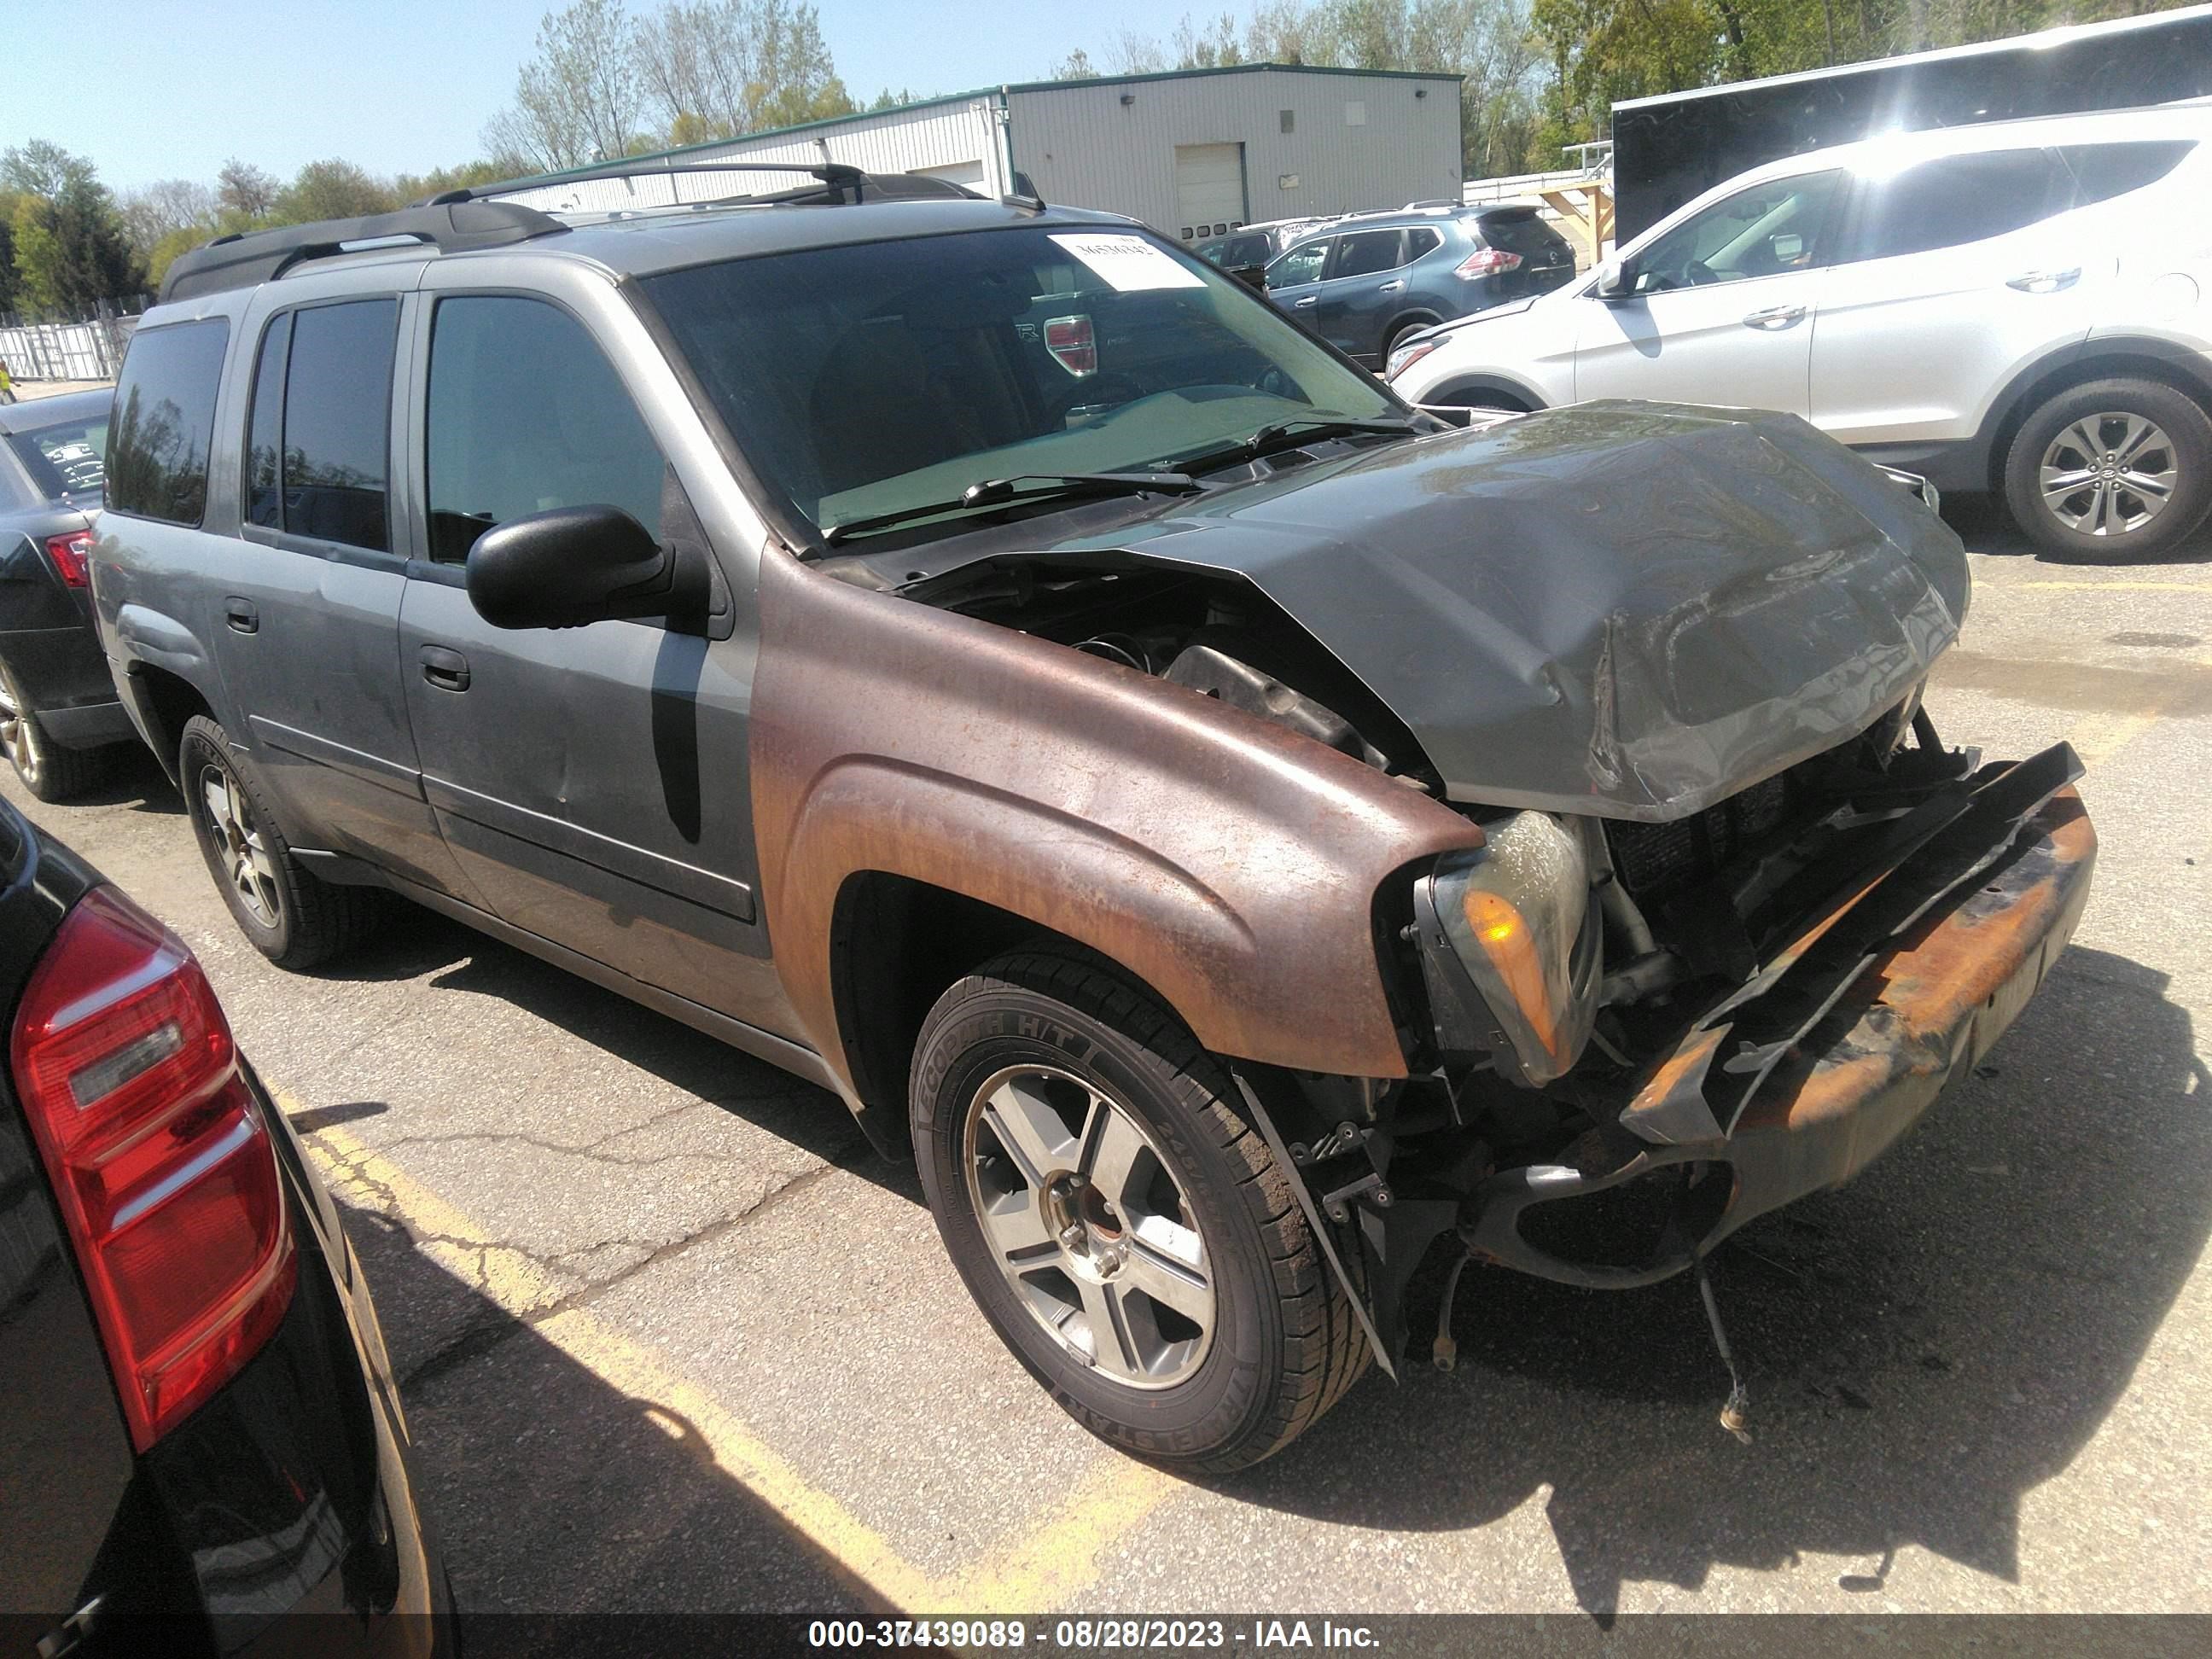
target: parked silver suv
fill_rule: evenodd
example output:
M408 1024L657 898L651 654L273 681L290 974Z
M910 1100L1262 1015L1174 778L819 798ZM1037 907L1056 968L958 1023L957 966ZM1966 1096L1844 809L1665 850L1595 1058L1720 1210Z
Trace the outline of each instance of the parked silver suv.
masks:
M1663 398L1794 413L1871 457L1928 477L1944 491L2001 491L2022 527L2050 549L2087 558L2142 558L2171 550L2212 512L2212 107L2203 102L1891 135L1770 163L1729 180L1657 223L1580 283L1415 336L1394 350L1386 370L1394 389L1414 403L1532 410L1601 398Z

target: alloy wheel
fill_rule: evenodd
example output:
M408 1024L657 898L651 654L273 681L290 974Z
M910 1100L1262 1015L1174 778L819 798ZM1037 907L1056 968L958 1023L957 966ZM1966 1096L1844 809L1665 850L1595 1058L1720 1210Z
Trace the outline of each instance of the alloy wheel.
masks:
M37 751L28 725L28 717L23 713L10 680L0 674L0 749L26 781L35 780L39 769Z
M1028 1312L1075 1358L1114 1382L1140 1389L1165 1389L1184 1380L1205 1360L1218 1322L1213 1267L1187 1193L1156 1145L1127 1109L1069 1073L1035 1064L1004 1069L983 1081L970 1101L962 1145L969 1196L990 1253Z
M2101 538L2125 536L2142 530L2162 512L2179 483L2174 445L2162 428L2142 416L2119 411L2087 415L2064 427L2049 443L2038 470L2038 486L2046 509L2063 526L2077 533Z
M225 875L246 911L264 927L276 928L283 912L275 866L259 826L234 775L223 767L210 765L201 773L201 797Z

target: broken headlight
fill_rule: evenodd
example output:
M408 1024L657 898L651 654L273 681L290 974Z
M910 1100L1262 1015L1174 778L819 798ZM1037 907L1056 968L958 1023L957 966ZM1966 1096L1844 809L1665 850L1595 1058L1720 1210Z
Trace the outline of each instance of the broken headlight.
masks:
M1590 862L1582 832L1574 822L1530 810L1485 826L1485 846L1444 855L1415 886L1416 931L1439 1048L1449 1054L1487 1051L1502 1076L1540 1087L1565 1073L1579 1056L1595 1020L1602 964L1602 926L1591 896Z

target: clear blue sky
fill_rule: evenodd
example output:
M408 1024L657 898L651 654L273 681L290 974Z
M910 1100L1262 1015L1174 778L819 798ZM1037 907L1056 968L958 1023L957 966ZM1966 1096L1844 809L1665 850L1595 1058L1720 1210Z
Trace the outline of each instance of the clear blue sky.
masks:
M483 123L507 100L550 0L112 0L96 8L0 0L0 149L42 137L93 159L106 182L120 191L171 176L207 180L234 154L285 177L307 161L341 155L380 173L422 171L478 156ZM824 33L847 88L863 105L885 86L927 95L1042 76L1075 46L1100 60L1121 29L1164 37L1185 13L1217 14L1225 0L817 0ZM629 0L633 11L652 9L652 0Z

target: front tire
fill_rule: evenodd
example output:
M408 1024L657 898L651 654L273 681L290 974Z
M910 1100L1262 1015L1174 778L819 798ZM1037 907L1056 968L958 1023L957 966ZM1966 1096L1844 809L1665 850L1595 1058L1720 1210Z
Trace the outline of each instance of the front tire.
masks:
M41 802L58 803L72 799L95 787L109 775L112 756L108 749L77 750L56 743L32 710L18 681L4 664L0 664L0 745L25 788Z
M914 1136L923 1184L948 1253L995 1334L1072 1416L1120 1449L1199 1473L1225 1474L1272 1455L1320 1418L1364 1371L1370 1354L1352 1310L1317 1247L1289 1183L1247 1116L1228 1071L1157 1003L1103 967L1073 956L1027 951L999 957L946 991L923 1023L912 1072Z
M2067 388L2040 404L2023 422L2007 452L2004 478L2007 503L2020 526L2041 546L2074 559L2112 563L2161 556L2186 538L2212 510L2212 420L2193 398L2161 382L2114 377Z
M296 970L314 967L354 945L373 931L381 916L381 895L374 890L328 884L305 868L293 854L256 780L231 754L224 730L212 719L196 715L186 722L179 744L179 774L185 806L207 867L240 931L261 954L279 966Z

